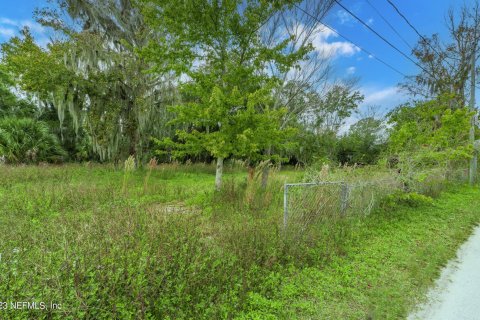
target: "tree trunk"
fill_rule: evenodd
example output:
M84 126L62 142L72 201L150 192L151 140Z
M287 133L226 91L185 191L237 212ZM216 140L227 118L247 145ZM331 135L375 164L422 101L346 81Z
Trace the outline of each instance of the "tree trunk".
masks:
M253 165L249 165L248 168L248 182L249 184L253 182L255 173L255 167Z
M217 158L216 168L215 187L216 190L219 191L221 190L222 184L223 166L224 158L220 157Z

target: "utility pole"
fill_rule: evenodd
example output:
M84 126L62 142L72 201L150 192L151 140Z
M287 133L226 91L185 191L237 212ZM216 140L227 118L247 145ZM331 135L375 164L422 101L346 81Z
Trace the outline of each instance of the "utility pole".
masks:
M474 146L473 156L470 163L469 178L470 185L474 185L476 181L477 171L478 152L475 148L475 138L476 120L477 114L475 106L475 76L476 54L476 43L473 49L471 60L471 72L470 95L470 101L469 105L470 109L474 113L471 120L471 125L469 135L469 139L472 146Z

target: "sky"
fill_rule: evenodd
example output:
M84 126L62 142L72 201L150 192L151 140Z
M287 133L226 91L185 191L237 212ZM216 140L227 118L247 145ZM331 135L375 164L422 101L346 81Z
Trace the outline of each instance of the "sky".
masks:
M403 76L390 69L339 36L329 30L325 30L320 39L315 43L318 47L327 46L332 49L332 56L335 73L339 77L359 77L358 89L364 94L365 99L361 106L364 110L371 106L378 106L379 113L383 113L408 100L407 96L403 93L398 91L397 86L403 80ZM324 22L360 46L407 75L413 75L418 73L418 67L380 39L337 4L333 8L325 18ZM386 0L341 0L342 4L405 53L410 56L411 49L390 28L381 17L390 22L410 46L414 46L418 39L417 35L394 10ZM461 5L464 1L454 0L392 0L401 11L422 35L429 36L435 33L439 33L441 39L448 40L445 24L445 14L449 8ZM48 41L48 30L35 23L33 17L34 8L45 6L47 0L0 0L0 43L17 34L23 26L29 26L37 40L40 44L45 45ZM474 0L464 0L467 4Z
M384 112L409 99L404 93L398 91L397 85L405 78L362 51L357 49L353 51L346 50L337 52L334 63L337 74L346 76L351 75L360 77L360 90L366 96L362 107L377 106ZM417 43L419 37L415 32L400 16L386 0L342 0L342 5L352 12L403 52L411 57L411 50L404 40L412 47ZM337 4L330 12L324 21L345 37L352 40L358 45L394 67L406 75L414 75L419 72L419 68L396 51L353 17ZM452 0L391 0L423 36L430 36L437 32L444 41L448 41L448 34L445 24L445 16L449 8L461 5L464 1ZM341 42L344 46L349 44L343 39L333 33L327 40L331 42ZM403 38L398 36L383 19L387 20ZM473 2L466 0L467 4Z

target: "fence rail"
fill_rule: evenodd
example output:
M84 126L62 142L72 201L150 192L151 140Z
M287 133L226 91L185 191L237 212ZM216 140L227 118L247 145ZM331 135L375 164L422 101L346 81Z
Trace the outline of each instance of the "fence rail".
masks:
M291 224L295 224L302 232L309 224L319 220L334 220L348 214L357 214L368 215L379 202L383 198L387 195L405 188L404 184L394 177L389 178L369 181L356 182L338 181L323 181L303 183L286 183L284 189L284 208L283 225L285 229Z
M339 200L338 206L339 210L343 215L346 211L348 206L348 184L343 181L324 181L320 182L290 183L286 183L284 188L283 203L284 210L283 213L283 224L284 228L287 228L290 219L299 218L299 217L303 220L308 220L314 218L320 213L321 209L331 208L335 206L333 203L332 199L337 197L331 197L331 195L324 196L325 193L321 194L317 192L309 192L301 189L327 186L332 186L338 188L339 192L338 196ZM292 201L290 201L292 195L297 197L295 203L300 201L300 205L294 208L289 208ZM316 207L312 213L307 211L312 208L309 204L313 201ZM292 192L292 189L300 189L300 193ZM305 214L310 213L310 215Z
M388 195L397 192L416 192L429 195L436 194L442 190L446 182L462 183L468 180L468 170L461 168L450 170L433 170L422 172L424 177L415 179L397 174L377 179L358 181L322 181L299 183L285 183L284 188L284 201L283 224L284 229L293 225L299 228L294 230L301 232L311 223L315 222L337 221L337 219L349 214L356 214L367 215Z

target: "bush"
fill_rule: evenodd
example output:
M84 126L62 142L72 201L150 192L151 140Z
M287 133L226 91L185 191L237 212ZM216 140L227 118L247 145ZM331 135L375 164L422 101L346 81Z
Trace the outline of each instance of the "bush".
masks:
M418 207L428 205L433 205L433 200L431 197L416 193L416 192L405 193L403 192L398 192L387 196L383 202L383 208L394 208L400 205L404 206L413 207Z
M15 118L5 118L0 120L0 156L4 157L7 163L28 163L51 162L61 162L65 156L65 152L61 147L56 137L50 131L48 126L43 122L32 119L26 118L19 119Z

